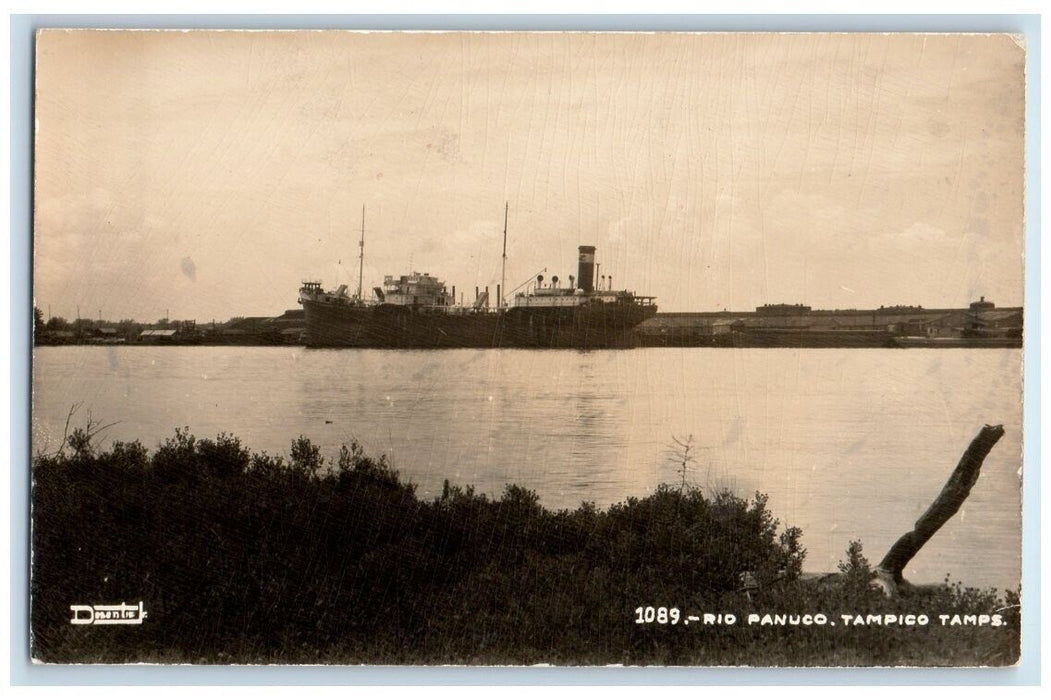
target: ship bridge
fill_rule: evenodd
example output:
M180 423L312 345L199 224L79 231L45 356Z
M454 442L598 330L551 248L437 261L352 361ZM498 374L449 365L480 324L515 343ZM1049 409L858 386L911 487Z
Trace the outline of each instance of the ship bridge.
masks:
M453 301L448 293L444 282L426 273L415 272L397 277L389 275L384 277L384 300L387 304L406 306L449 306Z

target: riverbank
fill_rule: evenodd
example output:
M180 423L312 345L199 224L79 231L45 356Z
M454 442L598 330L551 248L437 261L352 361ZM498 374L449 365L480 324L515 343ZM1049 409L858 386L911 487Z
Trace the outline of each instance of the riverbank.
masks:
M998 307L983 297L966 308L925 309L921 306L894 306L865 310L815 310L800 304L765 305L748 312L659 312L642 322L617 346L634 347L789 348L1022 348L1023 307ZM62 319L43 320L43 313L37 308L35 345L170 345L301 346L309 343L303 309L290 309L275 317L235 317L223 323L198 324L194 321L161 322L151 325L127 321L116 322L79 319L72 324ZM417 329L415 340L398 344L406 347L449 347L448 339ZM352 342L338 337L339 318L333 317L326 326L334 330L332 337L311 344L322 346L369 346L356 338ZM462 346L490 345L477 339Z
M729 493L665 487L601 511L589 503L572 510L548 511L533 492L510 485L497 499L448 483L440 496L425 501L381 458L370 457L353 443L330 461L305 437L293 441L286 457L251 452L232 436L200 440L181 430L151 453L136 441L96 450L87 431L74 431L61 452L33 460L33 657L46 662L94 662L471 664L894 665L1006 665L1019 658L1019 615L1016 595L939 585L893 601L868 588L868 568L858 548L845 555L844 575L817 580L800 577L805 557L798 528L782 527L759 494L747 499ZM141 625L70 624L72 605L140 604Z

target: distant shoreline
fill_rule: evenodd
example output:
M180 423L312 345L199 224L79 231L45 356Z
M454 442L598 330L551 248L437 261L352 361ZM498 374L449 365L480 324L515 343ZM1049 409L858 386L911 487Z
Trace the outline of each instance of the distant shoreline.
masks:
M855 334L842 338L833 338L819 334L788 334L782 337L758 336L720 339L686 338L681 337L644 339L631 348L611 348L616 351L629 350L636 348L710 348L733 349L759 348L810 349L902 349L915 348L938 349L1019 349L1023 347L1022 338L998 339L931 339L920 337L880 338L876 340ZM128 342L98 342L90 339L61 342L36 342L33 347L98 347L102 348L131 347L155 348L162 347L290 347L314 349L389 349L432 350L428 348L410 347L400 348L352 348L336 346L309 346L304 343L280 343L244 340L239 342L170 341L161 343ZM526 350L550 350L553 348L527 348ZM433 348L437 350L458 348Z
M1022 348L1024 311L1022 307L998 307L983 298L966 308L925 309L921 306L895 306L866 310L816 310L801 304L775 304L762 306L751 312L660 312L635 328L623 349L632 347L813 348ZM42 328L34 337L34 345L171 346L292 346L327 347L325 342L312 342L302 309L291 309L276 317L246 317L225 322L198 325L195 321L173 321L150 326L129 321L121 322L79 320L71 324L63 320L45 322L38 318ZM425 339L404 346L429 350ZM366 342L360 347L374 347Z

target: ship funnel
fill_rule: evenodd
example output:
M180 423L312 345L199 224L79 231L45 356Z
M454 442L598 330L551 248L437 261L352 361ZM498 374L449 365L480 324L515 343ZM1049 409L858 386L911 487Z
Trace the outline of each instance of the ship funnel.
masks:
M578 288L585 292L594 292L595 246L579 246L579 253L578 276Z

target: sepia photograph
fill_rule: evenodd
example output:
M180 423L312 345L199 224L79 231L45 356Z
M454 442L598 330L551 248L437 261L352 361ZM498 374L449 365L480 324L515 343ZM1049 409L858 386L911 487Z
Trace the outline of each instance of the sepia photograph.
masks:
M1016 667L1027 611L1022 583L1023 371L1025 299L1026 37L1008 33L218 30L44 29L34 34L29 651L34 664L662 667Z

